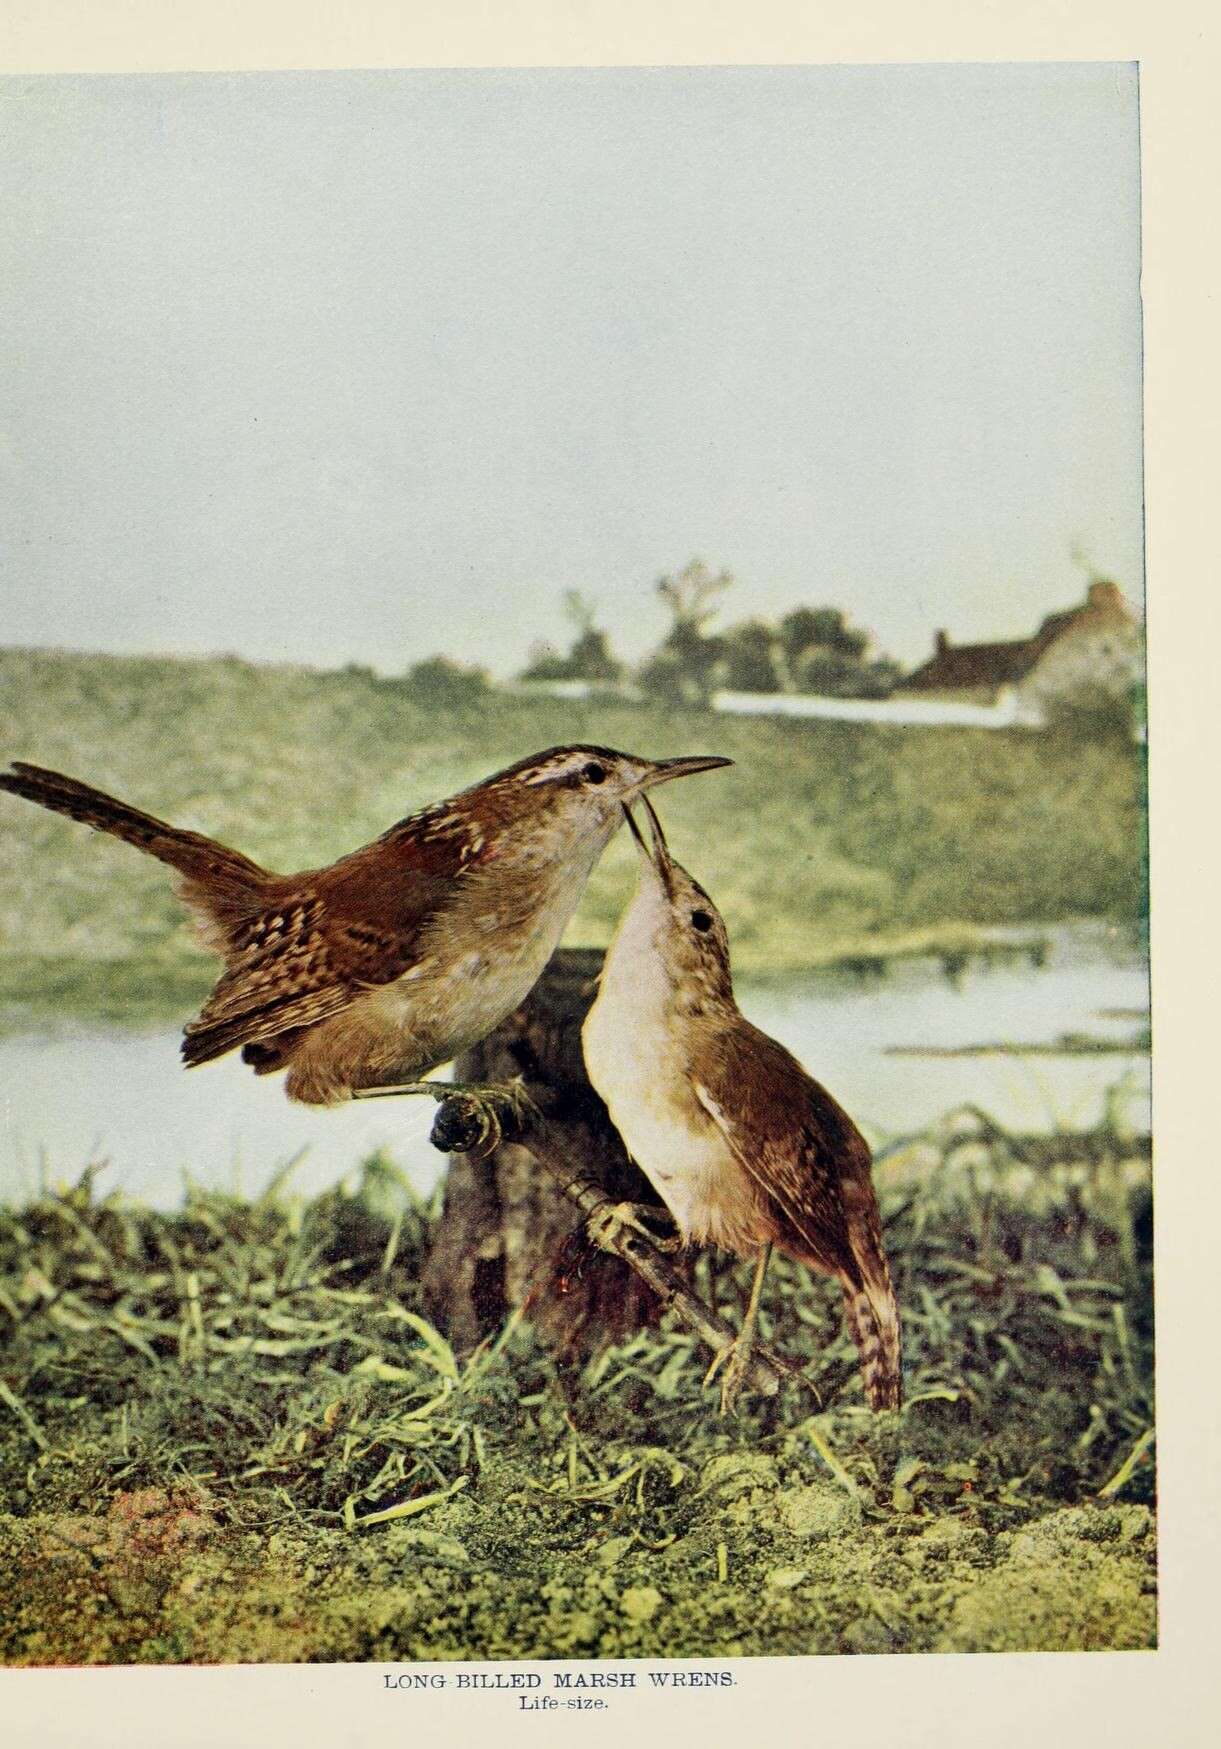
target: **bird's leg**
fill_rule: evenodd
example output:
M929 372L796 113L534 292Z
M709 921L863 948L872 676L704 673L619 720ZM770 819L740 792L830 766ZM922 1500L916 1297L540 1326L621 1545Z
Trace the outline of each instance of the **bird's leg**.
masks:
M645 1221L644 1216L665 1216L665 1211L654 1205L626 1201L616 1204L605 1202L586 1221L586 1231L591 1241L600 1249L616 1254L618 1249L617 1242L625 1231L640 1233L658 1251L672 1253L682 1249L683 1241L680 1234L660 1235Z
M351 1095L355 1099L366 1099L396 1096L419 1095L429 1095L435 1098L443 1098L444 1092L452 1088L453 1083L436 1083L429 1081L419 1081L388 1084L377 1084L354 1088Z
M521 1080L498 1084L480 1085L425 1080L413 1082L374 1085L353 1089L353 1098L362 1099L396 1096L426 1095L442 1103L445 1113L452 1113L471 1133L470 1151L489 1155L503 1141L506 1129L514 1131L538 1113Z
M749 1299L739 1336L715 1354L704 1380L704 1385L709 1384L724 1364L725 1370L721 1385L720 1414L725 1415L731 1412L749 1368L763 1285L773 1246L769 1241L759 1253Z
M509 1096L515 1093L517 1083L479 1085L447 1081L423 1080L397 1083L377 1083L352 1089L352 1098L363 1099L396 1096L427 1095L437 1100L443 1100L453 1095L478 1095L489 1094Z

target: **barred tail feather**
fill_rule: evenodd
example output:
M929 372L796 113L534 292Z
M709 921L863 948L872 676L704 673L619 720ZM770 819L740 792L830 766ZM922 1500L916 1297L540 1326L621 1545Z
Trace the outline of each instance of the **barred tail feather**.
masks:
M190 882L245 894L257 890L267 879L266 872L251 860L208 837L173 826L91 786L57 772L22 762L14 762L10 771L0 772L0 788L98 830L120 838L177 870Z
M901 1342L897 1305L887 1270L884 1281L858 1286L845 1280L843 1286L846 1323L858 1349L867 1401L874 1410L898 1409L902 1401Z

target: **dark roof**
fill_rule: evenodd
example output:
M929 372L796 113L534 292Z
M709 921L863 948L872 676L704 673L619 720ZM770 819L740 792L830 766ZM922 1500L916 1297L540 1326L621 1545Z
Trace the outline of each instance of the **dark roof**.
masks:
M1041 636L1027 640L947 646L898 684L897 690L932 690L997 686L1016 682L1030 672L1045 646Z
M1070 628L1084 624L1110 622L1119 619L1130 624L1132 615L1116 586L1104 580L1093 581L1084 604L1046 616L1036 634L1028 639L974 644L953 645L942 641L933 656L899 683L895 690L927 691L995 687L1018 682L1030 673L1047 649Z

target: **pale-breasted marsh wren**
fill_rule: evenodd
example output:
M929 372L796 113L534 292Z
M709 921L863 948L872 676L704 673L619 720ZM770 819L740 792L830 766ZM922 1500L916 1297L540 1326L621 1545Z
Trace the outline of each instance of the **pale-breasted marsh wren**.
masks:
M770 1248L840 1280L848 1326L858 1348L867 1398L874 1409L895 1408L901 1400L899 1316L882 1238L868 1145L846 1113L785 1048L745 1019L734 1000L726 926L708 894L671 856L655 812L642 797L651 824L651 848L627 815L643 859L637 889L606 955L597 997L583 1025L583 1047L588 1074L629 1151L668 1207L684 1244L714 1245L759 1260L743 1332L728 1359L721 1406L729 1407L744 1375Z
M177 871L179 894L226 965L199 1017L186 1026L182 1054L189 1067L238 1049L259 1075L285 1069L289 1098L327 1105L388 1082L412 1082L479 1042L524 1000L554 951L595 863L624 817L624 805L660 783L732 763L716 756L655 761L596 746L573 745L535 754L450 798L426 807L330 866L292 875L276 874L206 836L174 827L75 779L23 762L0 774L0 788L131 843Z

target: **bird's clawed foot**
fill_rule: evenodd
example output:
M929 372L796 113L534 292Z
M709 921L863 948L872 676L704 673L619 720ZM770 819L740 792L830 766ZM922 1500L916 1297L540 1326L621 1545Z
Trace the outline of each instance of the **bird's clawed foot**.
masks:
M770 1260L773 1245L769 1242L761 1248L754 1273L749 1299L739 1336L717 1351L703 1381L705 1388L724 1366L724 1374L721 1383L720 1414L724 1416L732 1412L751 1365L763 1285Z
M707 1387L723 1369L720 1393L720 1415L726 1416L732 1413L750 1368L753 1351L753 1340L750 1334L745 1332L716 1352L703 1381L703 1388Z
M421 1081L355 1089L352 1097L360 1099L401 1095L429 1095L442 1105L433 1126L432 1141L446 1152L467 1152L487 1157L507 1138L514 1140L528 1121L539 1114L522 1081L483 1086L446 1082Z
M616 1254L619 1242L625 1233L635 1232L641 1235L658 1251L672 1253L681 1250L683 1241L679 1233L660 1234L646 1221L645 1216L665 1218L665 1211L652 1205L625 1201L617 1204L604 1203L587 1219L586 1230L591 1241L600 1249Z
M459 1151L487 1158L506 1140L515 1140L538 1113L521 1080L487 1087L455 1086L443 1102L434 1124L431 1138L436 1145L449 1152Z

